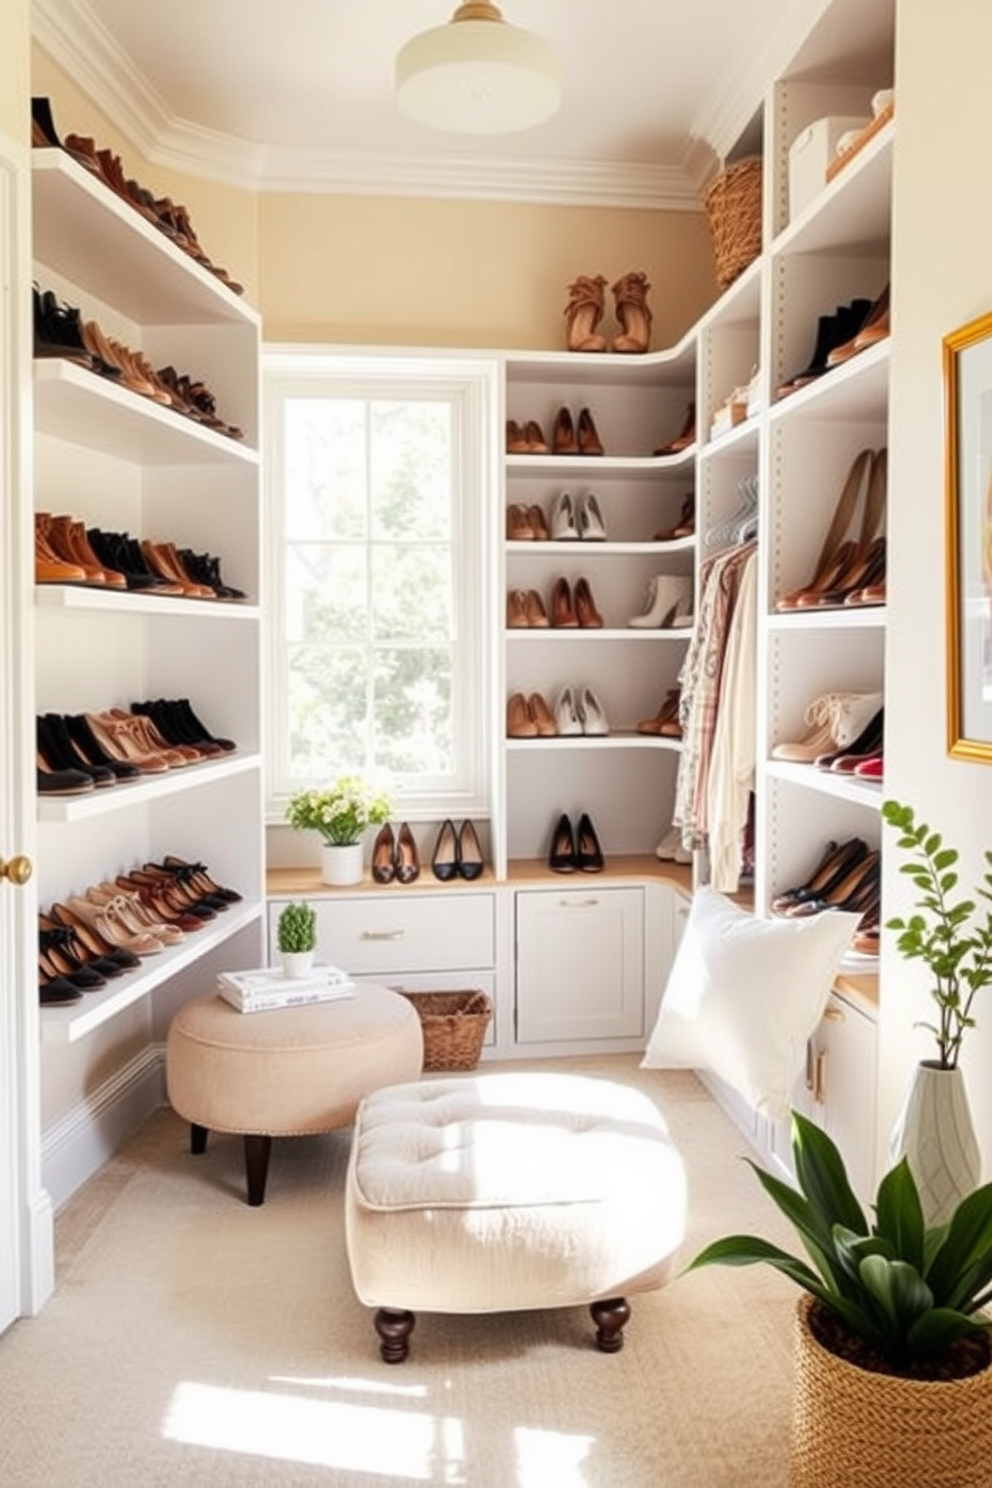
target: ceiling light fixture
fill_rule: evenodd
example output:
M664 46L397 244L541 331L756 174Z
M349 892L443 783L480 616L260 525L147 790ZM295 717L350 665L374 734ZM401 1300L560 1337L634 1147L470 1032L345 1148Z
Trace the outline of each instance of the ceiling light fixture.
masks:
M499 7L487 0L463 0L448 23L419 34L404 45L396 59L396 93L400 108L415 120L440 130L476 134L506 133L529 128L549 118L559 106L561 94L560 63L552 47L541 36L505 22Z

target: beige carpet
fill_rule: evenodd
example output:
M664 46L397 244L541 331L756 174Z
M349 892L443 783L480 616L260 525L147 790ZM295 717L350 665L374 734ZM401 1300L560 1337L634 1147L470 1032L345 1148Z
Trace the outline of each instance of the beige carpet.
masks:
M609 1357L595 1350L585 1308L479 1318L421 1316L407 1363L389 1368L378 1361L369 1315L351 1292L343 1240L341 1199L348 1133L275 1144L265 1206L250 1210L243 1201L242 1153L237 1139L213 1138L205 1158L189 1156L184 1125L164 1110L65 1206L57 1221L57 1288L42 1316L18 1323L0 1339L0 1483L15 1488L213 1488L332 1484L348 1488L401 1488L405 1485L481 1488L784 1488L791 1377L792 1287L767 1267L681 1275L662 1291L635 1298L624 1351ZM656 1098L688 1165L691 1220L685 1256L716 1235L740 1229L788 1238L742 1157L746 1145L692 1075L642 1072L633 1057L570 1061L565 1067L633 1082Z

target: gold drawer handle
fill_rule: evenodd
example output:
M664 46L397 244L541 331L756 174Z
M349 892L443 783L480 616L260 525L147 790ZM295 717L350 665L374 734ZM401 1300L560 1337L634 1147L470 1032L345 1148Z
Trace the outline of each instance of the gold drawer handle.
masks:
M584 900L572 899L559 900L559 907L567 909L582 909L594 907L598 906L598 899L594 898L582 899Z
M831 1005L826 1008L823 1015L824 1021L839 1023L845 1021L845 1014L840 1008Z
M389 941L402 939L406 932L402 929L390 931L362 931L360 939L368 941Z

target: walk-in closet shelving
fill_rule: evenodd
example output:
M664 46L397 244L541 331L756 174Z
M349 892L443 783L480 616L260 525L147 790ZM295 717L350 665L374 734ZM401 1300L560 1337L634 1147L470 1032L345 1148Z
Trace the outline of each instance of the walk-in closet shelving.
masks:
M60 149L33 150L33 227L36 282L158 368L168 366L205 384L215 398L218 415L242 437L214 430L58 356L35 361L35 511L72 514L87 525L217 556L224 582L245 592L244 601L173 598L90 587L38 585L35 605L36 712L93 713L147 699L187 699L213 734L236 741L237 750L215 759L76 796L38 799L38 903L42 909L169 853L206 865L214 881L237 889L243 898L202 928L71 1007L41 1009L43 1039L72 1041L84 1036L224 946L240 964L254 964L262 954L263 846L260 732L259 316L237 295Z

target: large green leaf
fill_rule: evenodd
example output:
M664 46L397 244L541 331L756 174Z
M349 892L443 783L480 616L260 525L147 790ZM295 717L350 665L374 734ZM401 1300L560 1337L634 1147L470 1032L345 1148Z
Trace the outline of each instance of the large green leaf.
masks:
M753 1170L766 1191L796 1230L808 1254L828 1286L839 1291L850 1291L852 1285L845 1278L835 1252L832 1230L829 1224L804 1195L772 1174L752 1163Z
M960 1203L952 1217L943 1243L935 1255L926 1276L938 1304L957 1309L966 1299L967 1294L962 1285L962 1279L970 1269L992 1251L992 1182L975 1190Z
M959 1337L980 1327L986 1328L992 1325L989 1321L982 1322L951 1309L943 1308L933 1308L923 1314L913 1323L908 1332L907 1341L909 1356L917 1359L929 1357Z
M892 1350L898 1354L914 1321L934 1304L932 1293L915 1268L904 1261L889 1261L877 1254L864 1258L860 1269L865 1291Z
M792 1122L793 1130L792 1142L797 1178L800 1187L812 1206L826 1221L830 1227L839 1224L858 1234L869 1234L869 1226L863 1211L849 1184L842 1158L836 1146L826 1133L799 1112L793 1112Z
M924 1269L924 1219L918 1190L907 1160L904 1156L899 1163L884 1176L877 1191L875 1233L890 1243L896 1255L906 1261L922 1274Z

